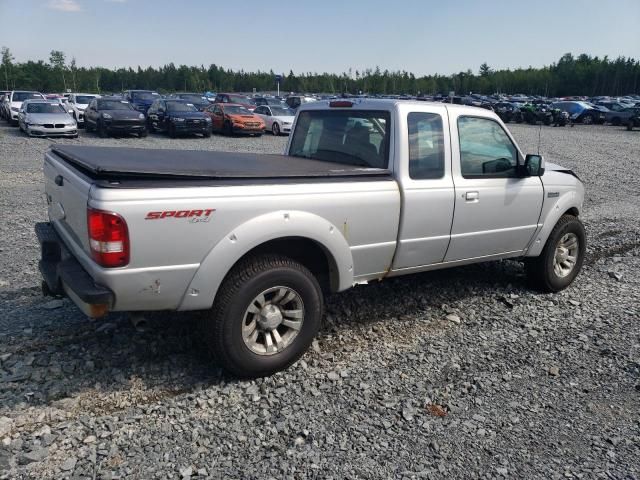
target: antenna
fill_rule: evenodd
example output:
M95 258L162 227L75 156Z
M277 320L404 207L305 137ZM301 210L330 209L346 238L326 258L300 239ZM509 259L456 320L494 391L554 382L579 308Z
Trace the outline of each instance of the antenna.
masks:
M538 144L538 149L537 154L540 155L541 136L542 126L542 122L539 127Z

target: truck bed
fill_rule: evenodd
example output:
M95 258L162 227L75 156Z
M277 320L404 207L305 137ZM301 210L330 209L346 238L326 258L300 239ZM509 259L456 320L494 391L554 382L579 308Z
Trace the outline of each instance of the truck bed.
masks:
M80 170L86 175L95 180L107 180L112 187L121 184L113 180L159 180L163 179L184 180L253 180L278 179L329 179L335 181L341 178L352 180L363 177L369 180L380 179L390 179L392 173L386 169L372 168L279 155L210 151L154 149L61 145L53 145L50 150L56 155Z

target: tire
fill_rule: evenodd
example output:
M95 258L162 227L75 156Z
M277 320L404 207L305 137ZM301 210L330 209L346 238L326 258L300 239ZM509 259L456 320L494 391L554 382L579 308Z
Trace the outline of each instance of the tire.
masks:
M279 136L280 134L280 128L277 122L274 122L272 125L272 134L275 136Z
M203 134L204 138L210 138L212 135L212 131L211 129L207 129Z
M108 137L108 133L104 127L104 126L101 121L98 121L96 125L96 131L99 137L102 138L106 138Z
M544 121L544 125L548 126L552 124L553 118L550 116L545 116Z
M138 133L138 137L141 138L146 138L148 136L148 132L146 129Z
M621 119L618 117L614 117L611 122L612 125L615 126L620 126L621 124Z
M151 133L155 133L157 129L155 127L152 122L153 121L148 121L147 124L147 131Z
M93 130L93 129L88 121L85 120L85 131L88 132L92 132Z
M590 125L594 123L594 120L592 115L588 114L586 115L584 115L581 120L581 123L585 125Z
M212 309L203 322L204 336L210 350L224 369L239 377L262 377L286 369L303 355L310 345L319 329L323 313L323 295L317 280L307 268L286 256L267 254L247 258L234 267L227 276L218 293ZM288 320L282 316L282 311L303 312L301 319ZM278 331L278 337L284 344L278 352L275 333L268 333L273 351L269 352L266 332ZM299 325L299 330L283 324L273 327L278 319ZM271 317L266 316L275 309L276 313ZM291 300L286 300L291 296L290 292L295 292ZM272 322L271 326L259 322ZM264 315L257 314L266 311ZM252 308L257 312L251 313Z
M169 125L168 130L169 137L174 138L178 137L177 136L177 133L174 125Z
M542 252L538 257L527 259L525 263L527 275L533 287L544 292L558 292L568 287L577 276L583 263L586 249L586 236L583 224L577 217L570 215L563 215L557 222L549 236ZM568 265L567 261L571 256L571 249L565 249L566 253L570 255L566 260L556 263L557 257L563 253L559 248L562 245L570 245L573 240L578 241L575 250L575 261L567 273L562 270L562 265Z
M233 135L233 131L232 126L230 122L225 122L224 125L223 129L223 133L228 136L232 136Z
M627 131L632 131L633 129L634 123L633 121L629 121L627 125Z

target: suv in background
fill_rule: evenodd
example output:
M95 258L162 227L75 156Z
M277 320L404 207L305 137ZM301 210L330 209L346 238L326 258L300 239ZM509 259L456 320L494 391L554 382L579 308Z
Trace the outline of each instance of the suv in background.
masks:
M204 95L197 93L187 93L179 92L164 97L168 100L172 99L179 100L184 100L192 104L201 112L211 104Z
M159 93L151 90L128 90L123 93L123 98L129 102L137 110L145 114L151 105L154 101L162 98Z
M45 99L44 95L38 92L32 91L11 91L5 98L3 105L6 111L7 119L12 126L18 126L19 114L22 104L25 100L34 99Z
M66 101L66 105L67 109L71 114L78 124L78 127L84 125L84 112L90 102L95 98L100 98L100 95L93 94L79 93L71 93Z
M317 100L313 97L307 96L302 96L294 95L286 98L285 102L291 109L295 110L303 104L313 102Z
M249 110L252 111L257 107L257 105L254 99L245 95L240 94L226 93L220 93L216 95L214 103L228 103L240 105Z

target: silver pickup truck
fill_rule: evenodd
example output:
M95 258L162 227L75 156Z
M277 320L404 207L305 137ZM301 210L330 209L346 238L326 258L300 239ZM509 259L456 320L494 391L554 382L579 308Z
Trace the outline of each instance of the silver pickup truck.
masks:
M323 291L341 291L361 283L407 274L505 258L521 258L535 287L552 293L568 286L580 271L585 251L585 231L578 217L583 205L584 186L572 171L547 163L538 155L523 155L508 130L493 112L466 106L385 100L343 100L305 104L299 108L285 155L271 155L54 145L45 155L44 170L49 221L35 226L42 249L41 269L45 293L68 296L85 313L95 318L112 311L203 310L204 335L221 365L238 376L262 376L286 368L304 353L318 331L323 313Z

